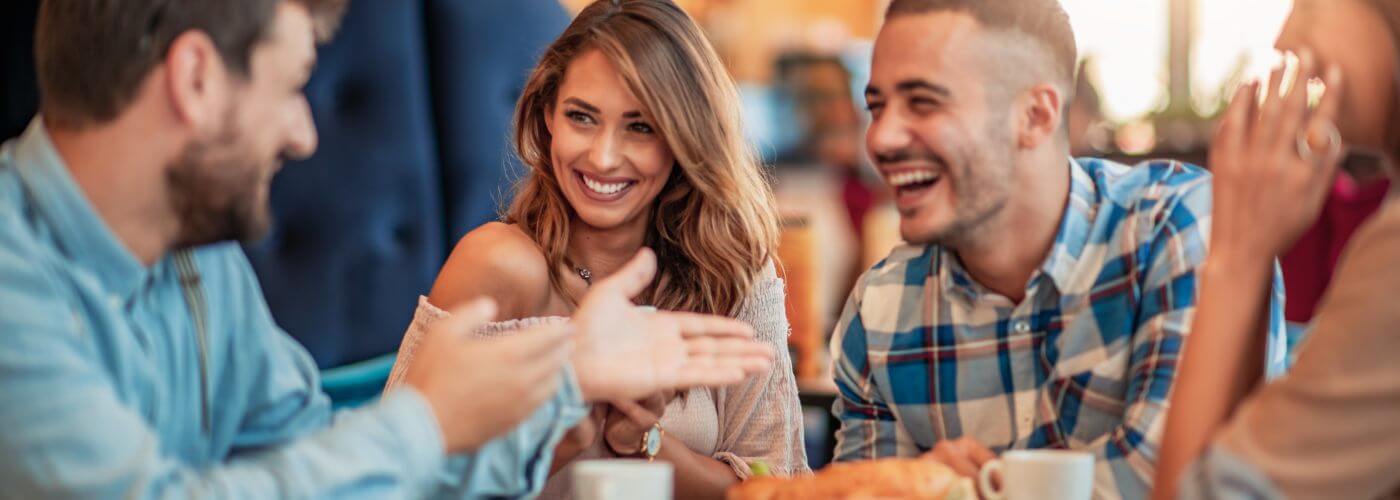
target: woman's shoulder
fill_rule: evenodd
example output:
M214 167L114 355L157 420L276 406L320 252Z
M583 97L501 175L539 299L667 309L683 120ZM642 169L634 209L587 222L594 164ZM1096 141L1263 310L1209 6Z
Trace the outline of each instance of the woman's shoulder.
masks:
M497 254L513 257L521 264L537 261L540 265L544 265L544 256L537 245L530 236L523 231L518 225L501 222L488 222L467 233L458 243L458 247L467 246Z
M784 281L778 273L779 262L770 258L754 276L748 298L751 301L758 298L765 298L772 299L776 295L777 300L782 300L785 294Z
M535 242L517 226L498 222L491 222L471 231L458 242L436 280L429 298L433 304L446 310L474 299L484 297L494 299L500 308L499 318L508 319L530 316L548 302L551 294L547 260Z
M770 260L760 270L753 280L750 288L735 317L752 325L762 340L785 341L788 329L785 306L786 300L786 292L784 280L777 273L777 263Z

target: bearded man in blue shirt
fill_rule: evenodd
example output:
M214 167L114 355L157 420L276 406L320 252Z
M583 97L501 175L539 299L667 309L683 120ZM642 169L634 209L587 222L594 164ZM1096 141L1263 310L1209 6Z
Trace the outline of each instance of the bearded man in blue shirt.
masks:
M652 282L656 258L646 251L608 281L595 285L570 323L491 342L467 340L463 334L495 314L491 303L469 304L424 339L403 387L365 408L333 414L309 354L274 324L250 266L236 243L261 235L269 225L268 183L283 161L312 155L318 139L302 88L311 74L317 42L325 40L344 8L344 0L46 0L41 8L35 43L42 110L22 136L0 147L0 427L0 497L47 498L520 497L537 491L547 473L554 444L586 413L586 401L634 399L666 389L730 384L770 368L771 355L744 325L720 317L640 312L628 299Z

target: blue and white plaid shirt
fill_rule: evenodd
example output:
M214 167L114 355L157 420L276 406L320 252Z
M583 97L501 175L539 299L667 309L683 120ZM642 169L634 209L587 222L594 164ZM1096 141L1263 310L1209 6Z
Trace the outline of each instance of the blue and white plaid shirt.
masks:
M847 304L832 338L834 377L840 393L833 410L841 422L834 459L839 461L916 455L931 449L939 440L971 437L999 452L1009 449L1068 448L1096 453L1095 498L1143 498L1148 494L1164 426L1169 391L1196 302L1197 272L1206 256L1211 204L1209 173L1178 162L1154 161L1132 167L1096 159L1070 160L1071 184L1069 201L1049 257L1027 284L1025 299L1018 305L973 281L952 252L936 246L902 246L863 275ZM1281 281L1276 272L1269 335L1269 373L1280 373L1286 358Z

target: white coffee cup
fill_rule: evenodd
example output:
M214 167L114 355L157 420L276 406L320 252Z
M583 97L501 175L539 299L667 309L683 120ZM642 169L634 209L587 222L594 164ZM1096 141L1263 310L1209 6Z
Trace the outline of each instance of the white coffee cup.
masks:
M1094 457L1091 453L1059 450L1014 450L1003 453L1000 458L987 462L980 470L978 483L980 495L987 500L1090 500L1093 491ZM992 475L999 471L1001 475L1001 489L993 488Z
M673 478L673 467L668 463L658 462L650 463L643 460L612 459L608 460L583 460L572 465L572 483L575 498L582 500L671 500L673 496L672 484Z

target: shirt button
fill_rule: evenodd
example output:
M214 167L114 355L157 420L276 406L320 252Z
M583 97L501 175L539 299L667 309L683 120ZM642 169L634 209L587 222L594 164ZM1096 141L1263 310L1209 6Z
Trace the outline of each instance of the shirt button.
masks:
M1022 333L1022 334L1030 332L1030 325L1025 321L1020 321L1015 324L1014 328L1017 333Z

